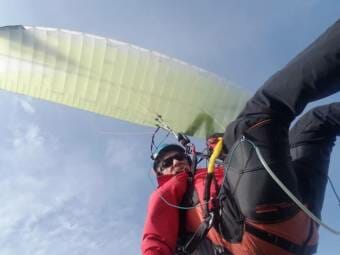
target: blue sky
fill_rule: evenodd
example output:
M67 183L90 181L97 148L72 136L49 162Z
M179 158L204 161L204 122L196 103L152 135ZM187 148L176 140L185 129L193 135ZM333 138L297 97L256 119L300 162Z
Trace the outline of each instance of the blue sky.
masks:
M141 234L148 196L154 187L148 177L151 165L149 148L152 129L134 125L74 109L0 91L0 202L0 255L52 254L138 254ZM284 65L339 17L340 2L335 0L239 1L216 0L212 1L195 0L179 1L152 0L90 1L69 0L65 1L7 1L1 0L0 26L17 24L70 29L116 39L160 52L213 72L253 92L272 74ZM340 210L332 194L328 191L323 214L324 220L334 226L340 228L339 217ZM340 252L339 238L322 230L318 254L330 255ZM338 142L334 149L330 173L336 185L340 189L339 159L340 145ZM336 95L317 104L339 100L340 96Z

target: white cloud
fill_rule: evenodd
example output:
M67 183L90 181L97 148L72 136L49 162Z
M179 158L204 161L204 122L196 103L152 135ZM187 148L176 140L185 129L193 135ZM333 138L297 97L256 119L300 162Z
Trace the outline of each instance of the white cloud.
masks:
M40 127L36 124L29 124L26 126L22 127L18 126L14 129L13 130L14 135L13 140L13 144L16 148L20 149L26 148L24 149L30 148L34 148L43 146L45 138L43 136L40 132L41 132Z
M18 97L19 103L20 105L25 112L29 114L34 114L36 111L32 104L32 103L28 102L31 101L30 98L26 97L25 98L21 97L19 99Z

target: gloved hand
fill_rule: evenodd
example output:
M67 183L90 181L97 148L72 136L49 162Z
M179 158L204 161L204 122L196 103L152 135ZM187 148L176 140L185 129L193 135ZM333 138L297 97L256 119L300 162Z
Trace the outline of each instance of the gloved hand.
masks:
M219 140L219 138L223 138L224 133L214 133L207 138L206 142L209 153L209 155L211 155L216 145ZM226 148L223 144L223 148L220 154L219 158L220 160L224 160L226 156L227 152Z

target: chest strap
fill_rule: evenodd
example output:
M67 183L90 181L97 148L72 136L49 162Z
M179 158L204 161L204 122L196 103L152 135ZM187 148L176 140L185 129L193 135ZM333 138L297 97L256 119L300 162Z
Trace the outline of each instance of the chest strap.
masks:
M259 238L288 252L294 254L305 255L309 255L315 253L317 249L317 245L308 246L296 244L286 239L281 237L265 231L246 223L245 226L245 231Z

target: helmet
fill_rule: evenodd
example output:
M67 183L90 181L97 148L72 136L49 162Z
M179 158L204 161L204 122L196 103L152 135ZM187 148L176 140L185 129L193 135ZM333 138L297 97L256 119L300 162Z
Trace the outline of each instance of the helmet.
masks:
M158 166L160 157L164 155L166 153L172 151L177 151L177 152L185 154L185 150L182 146L175 144L163 144L159 146L156 151L151 157L154 161L153 168L156 172L156 170ZM191 161L189 157L188 156L188 160L191 165Z

